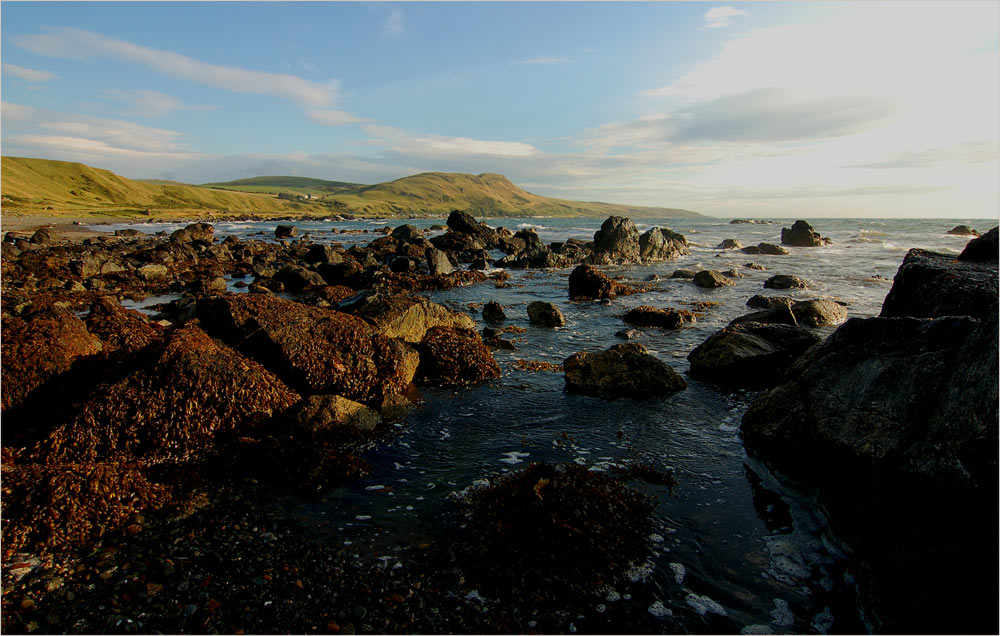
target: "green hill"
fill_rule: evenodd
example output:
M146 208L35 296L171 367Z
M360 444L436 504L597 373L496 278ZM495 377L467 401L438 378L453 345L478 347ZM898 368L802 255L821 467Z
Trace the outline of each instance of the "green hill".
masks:
M128 179L108 171L78 163L15 157L2 157L2 201L4 213L41 214L56 216L90 213L131 216L149 212L151 216L167 216L202 211L223 211L239 213L286 213L299 211L306 206L264 195L220 191L188 185L174 185L167 183L146 183Z
M503 175L488 173L478 175L430 172L375 185L358 187L323 197L338 208L370 214L387 215L445 215L454 209L462 209L476 216L606 216L615 215L634 216L699 217L698 213L680 209L633 206L596 202L586 202L556 199L532 194L516 186Z

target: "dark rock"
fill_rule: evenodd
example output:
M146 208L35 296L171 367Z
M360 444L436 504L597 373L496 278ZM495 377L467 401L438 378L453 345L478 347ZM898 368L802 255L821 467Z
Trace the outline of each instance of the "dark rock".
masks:
M46 227L41 227L36 230L28 240L30 243L38 245L46 245L52 243L52 239L50 229Z
M413 260L407 257L400 256L392 259L389 264L390 271L398 273L407 273L415 271L416 265Z
M627 340L631 340L637 338L641 336L641 332L637 330L633 329L623 329L615 333L616 337Z
M698 286L704 288L715 288L735 285L734 281L718 272L710 270L701 270L694 275L693 282Z
M800 247L812 247L825 245L831 243L830 239L822 237L813 230L812 226L803 220L798 220L789 228L783 228L781 234L781 244Z
M608 218L594 236L594 253L593 258L595 263L633 263L638 262L640 257L639 232L632 220L624 217L613 216Z
M692 377L732 387L759 387L773 385L785 370L808 349L821 341L820 337L807 328L781 324L737 323L726 327L711 336L688 355Z
M979 232L972 228L966 225L959 225L947 231L947 234L956 235L963 235L980 236Z
M473 235L477 235L480 230L480 225L471 215L463 211L457 210L453 210L449 215L447 222L447 226L454 231Z
M569 297L573 300L582 300L608 298L613 298L619 295L629 295L635 293L639 290L616 281L601 272L591 265L583 264L576 267L569 276Z
M489 301L484 306L482 312L482 316L485 321L492 323L500 323L508 319L501 304L495 301Z
M895 276L893 285L883 304L881 317L897 317L906 316L929 318L953 315L982 316L993 310L998 298L998 272L996 258L985 262L957 261L951 256L912 248L906 255Z
M998 257L998 227L995 227L980 237L970 241L958 257L959 261L990 261L996 264Z
M527 305L527 311L530 323L541 326L551 328L565 326L565 319L561 311L552 303L541 301L533 301Z
M524 249L532 247L541 247L542 245L540 238L535 230L531 228L526 228L516 232L512 238L523 241L525 245Z
M683 378L669 366L650 354L644 346L638 343L615 344L604 352L579 352L566 359L563 363L567 391L605 398L649 398L662 397L684 389L687 385Z
M696 275L698 273L693 270L682 269L678 269L673 272L670 278L673 279L693 279Z
M796 276L779 274L766 280L763 286L767 289L781 289L804 288L808 288L808 284L802 279Z
M274 236L277 238L291 238L299 235L299 230L295 225L280 224L275 227Z
M425 241L423 232L422 232L412 225L404 224L394 229L390 236L400 241L407 243L412 243L421 244Z
M748 246L744 247L739 250L743 253L751 255L759 255L763 253L759 247L760 246Z
M490 260L485 258L480 257L478 258L474 258L470 263L468 269L471 270L475 270L484 271L490 269Z
M170 236L170 241L174 243L182 244L211 245L214 241L214 228L211 224L203 223L193 223L175 231Z
M751 308L760 309L772 309L781 306L787 306L792 305L795 301L789 296L767 296L758 294L753 296L747 301L746 305Z
M425 253L430 274L434 276L449 274L455 270L446 253L439 249L433 248L427 248Z
M138 230L129 228L125 228L121 229L116 229L114 232L114 236L119 237L138 237L143 236L142 232Z
M427 331L419 346L420 364L417 374L417 381L422 384L428 384L438 386L466 386L478 384L501 377L500 368L489 350L474 330L448 327L433 327Z
M289 265L284 267L280 270L272 277L274 282L282 283L284 289L291 292L299 292L311 287L322 287L327 285L327 281L317 272L298 265Z
M758 263L754 262L749 262L744 264L744 267L750 269L760 271L766 271L766 268L762 265Z
M191 292L197 294L219 294L226 293L228 288L228 284L225 278L221 276L209 276L198 278L187 285L187 289Z
M754 322L766 324L786 324L816 328L841 325L847 318L847 308L833 301L824 299L813 300L793 302L789 305L779 301L772 308L738 317L730 323L735 324L746 322Z
M664 329L678 329L696 321L695 315L689 311L677 310L673 308L662 309L644 305L630 310L623 316L623 321L629 324L646 327L656 327Z
M788 255L789 251L777 245L768 243L760 243L757 247L760 254L767 255Z
M441 250L452 252L461 252L475 250L480 250L486 247L484 243L472 235L460 232L456 232L450 229L444 234L431 238L430 243L435 247Z
M324 263L337 264L343 261L343 257L336 249L329 245L323 244L312 244L309 248L305 255L303 260L307 263L313 264L320 263Z
M689 254L688 245L685 237L668 229L654 227L639 236L639 255L642 261L659 261L677 258L682 255Z
M717 249L722 249L726 250L735 249L742 249L742 244L736 239L724 239L717 247Z

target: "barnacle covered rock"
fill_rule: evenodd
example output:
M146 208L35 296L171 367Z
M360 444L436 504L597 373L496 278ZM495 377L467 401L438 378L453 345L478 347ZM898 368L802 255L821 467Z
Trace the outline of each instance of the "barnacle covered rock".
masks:
M427 331L419 346L420 358L420 365L417 372L417 381L426 384L445 386L475 385L500 377L500 368L489 349L475 331L450 327L433 327Z

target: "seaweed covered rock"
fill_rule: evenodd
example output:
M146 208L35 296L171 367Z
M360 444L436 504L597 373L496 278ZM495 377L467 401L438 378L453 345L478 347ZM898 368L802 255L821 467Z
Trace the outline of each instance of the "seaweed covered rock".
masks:
M158 508L170 500L170 492L167 487L150 482L136 464L90 463L4 465L2 506L4 558L22 549L34 551L43 548L66 548L81 542L96 540L107 529L123 526L138 513L148 508Z
M417 371L417 383L439 386L466 386L478 384L501 377L500 368L489 349L474 330L462 329L451 327L433 327L427 331L419 346L420 364Z
M643 345L638 343L615 344L603 352L578 352L567 358L564 363L566 391L604 398L651 398L665 396L684 389L687 385L684 379L668 365L651 355Z
M411 379L411 369L402 345L378 333L361 318L329 309L313 307L268 295L229 294L201 299L198 304L198 314L206 331L226 342L272 371L291 387L303 394L335 394L370 405L378 404L386 395L401 393Z
M821 341L820 337L809 329L788 324L763 324L755 322L735 322L713 334L688 355L691 377L733 387L759 387L773 385L790 366L808 349ZM790 313L789 308L770 310Z
M648 536L652 529L653 500L609 476L572 464L551 465L537 462L523 470L503 476L487 487L473 490L466 499L466 526L463 533L460 557L466 573L482 591L506 600L524 601L531 604L557 602L570 597L588 594L601 585L613 584L620 580L631 563L649 553Z
M400 339L415 344L421 341L428 329L437 326L442 326L466 329L475 329L475 322L467 314L454 311L420 296L388 295L379 294L370 297L352 313L368 321L377 332L387 337Z
M237 428L254 423L284 410L299 400L299 396L264 368L211 338L193 323L171 333L161 349L150 356L144 365L117 382L97 387L86 401L78 407L76 417L53 431L33 448L31 455L40 461L57 462L123 461L146 457L179 457L204 448L217 430Z
M798 220L789 228L782 228L781 235L781 244L799 247L814 247L829 244L832 242L829 238L821 237L805 220Z
M679 329L688 324L694 323L696 319L695 315L689 311L671 308L663 309L644 305L629 310L623 317L623 321L636 326L649 327L656 327L664 329Z
M103 347L100 340L88 331L84 322L65 309L54 307L40 310L23 316L4 316L2 320L2 411L21 405L31 392L70 368L76 360L101 352Z
M640 291L632 287L614 280L591 265L587 264L581 264L572 271L569 278L569 297L573 300L585 300L611 298L622 295L629 295Z
M89 332L97 337L102 343L104 352L109 354L119 350L130 353L138 351L153 343L161 336L163 330L157 325L151 324L137 311L126 309L113 298L101 297L94 302L86 318L86 325Z
M895 276L892 288L884 300L880 317L908 316L926 318L954 315L969 315L980 316L993 310L998 299L998 271L996 258L984 262L968 261L956 261L952 256L918 249L911 249L906 255Z

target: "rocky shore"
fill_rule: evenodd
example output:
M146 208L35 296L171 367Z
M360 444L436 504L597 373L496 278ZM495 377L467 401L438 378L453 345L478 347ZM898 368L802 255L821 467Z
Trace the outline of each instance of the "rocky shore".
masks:
M539 463L468 497L462 539L453 546L431 546L411 564L360 565L339 545L311 537L282 511L283 496L312 497L371 470L363 453L394 435L394 425L419 405L413 386L466 388L495 380L502 372L491 350L515 345L502 337L505 307L489 302L482 311L489 328L478 334L470 316L427 300L418 292L472 285L505 286L507 268L567 269L570 299L602 302L652 289L615 280L600 268L671 260L689 251L687 238L662 227L640 234L632 220L611 216L591 240L543 244L535 232L491 227L455 210L444 233L430 238L410 224L387 229L366 245L350 247L299 239L294 225L278 225L273 241L218 239L210 223L192 223L163 237L130 232L73 239L47 230L8 234L2 244L3 518L3 629L12 633L91 632L251 633L460 632L552 631L561 629L569 608L592 588L621 578L620 564L644 555L651 506L621 479ZM747 447L780 470L830 493L832 522L871 568L873 622L887 631L911 627L897 586L896 560L910 557L919 545L884 550L889 530L868 541L860 517L902 489L922 488L947 519L968 511L949 502L988 502L988 476L996 476L996 410L996 229L973 241L957 264L919 251L906 256L880 318L848 320L846 308L832 300L750 299L750 310L690 352L691 378L730 389L769 389L749 410L742 425ZM609 399L632 399L685 391L687 380L636 342L572 355L560 367L567 391ZM699 312L643 305L622 317L628 325L681 330L698 319ZM802 221L781 232L783 244L819 249L830 243ZM553 303L533 302L526 307L531 324L557 328L566 321ZM119 300L165 296L152 317L123 307ZM739 273L700 271L693 286L732 285ZM478 588L512 602L486 606L460 602ZM876 496L852 508L850 491L870 478ZM556 602L538 585L543 581L565 583L572 593ZM954 537L933 558L967 558ZM923 536L948 530L910 514ZM630 478L661 480L669 478L638 465ZM534 558L517 548L529 535L541 542ZM748 252L780 255L785 249L764 243ZM513 561L521 563L514 578L498 576ZM508 535L474 530L500 526Z

